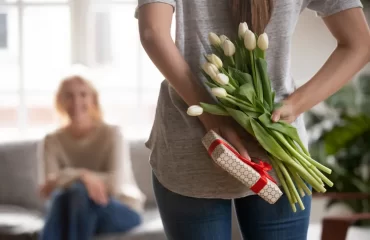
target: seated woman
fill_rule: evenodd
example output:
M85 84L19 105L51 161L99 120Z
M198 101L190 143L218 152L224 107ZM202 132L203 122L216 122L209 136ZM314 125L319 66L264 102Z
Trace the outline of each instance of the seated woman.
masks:
M44 228L39 239L46 240L90 240L95 235L125 232L140 224L141 220L139 213L142 209L145 197L138 188L132 172L130 161L124 157L123 142L119 128L107 124L103 121L97 92L93 86L81 76L76 75L63 79L56 96L56 107L58 112L68 120L66 126L46 136L43 143L41 162L42 170L44 177L40 190L40 194L49 201L50 205Z

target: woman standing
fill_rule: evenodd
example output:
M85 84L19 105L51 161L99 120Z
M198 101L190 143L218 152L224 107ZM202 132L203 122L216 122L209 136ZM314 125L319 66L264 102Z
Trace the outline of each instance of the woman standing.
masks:
M67 125L53 133L47 135L44 140L41 161L41 165L44 173L40 193L43 197L49 200L50 206L47 218L40 239L45 240L90 240L95 235L125 232L140 224L141 220L139 214L142 209L145 198L137 186L132 171L130 162L123 149L124 143L118 127L106 124L103 120L97 91L89 82L79 75L73 75L62 81L56 96L56 107L58 111L67 121Z
M303 199L306 210L293 214L285 194L276 204L271 205L252 193L249 189L224 171L215 166L201 143L201 138L211 129L216 130L245 156L259 157L268 162L267 156L250 137L238 135L237 125L225 118L203 114L197 118L187 117L186 112L189 105L213 101L204 84L199 69L200 64L204 62L203 54L211 52L208 41L208 35L210 31L235 38L235 33L240 22L247 22L252 31L258 34L266 32L271 40L267 54L268 70L278 101L283 101L284 105L273 114L273 121L284 120L297 126L302 140L307 143L307 139L301 114L333 94L352 78L370 60L370 35L359 0L181 0L139 0L137 15L142 45L153 62L167 79L161 86L154 125L147 145L152 151L150 160L153 170L154 189L167 236L172 240L192 240L215 239L226 240L231 238L231 204L234 199L240 227L244 238L250 240L306 240L311 200L308 196ZM325 64L315 76L303 86L296 90L290 74L290 59L291 39L300 14L306 7L317 11L338 43L337 47ZM176 45L171 38L170 31L173 15L176 11Z

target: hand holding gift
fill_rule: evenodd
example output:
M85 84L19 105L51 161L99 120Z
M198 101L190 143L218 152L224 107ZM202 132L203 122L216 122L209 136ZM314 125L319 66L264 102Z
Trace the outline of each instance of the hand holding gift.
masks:
M209 38L215 54L205 56L207 61L202 67L202 73L207 79L206 83L214 97L218 100L217 104L200 103L200 106L191 106L188 110L188 114L192 116L198 116L204 111L215 115L230 116L237 122L250 134L256 138L259 143L268 153L281 184L291 204L293 211L296 212L296 202L303 211L304 206L300 198L306 195L311 195L311 190L307 187L306 182L319 192L325 192L324 183L330 186L334 185L322 172L330 174L331 170L312 159L305 146L300 139L296 128L283 121L272 121L272 113L277 118L285 120L284 116L278 115L283 109L275 111L279 105L275 103L275 93L271 87L271 83L267 71L267 63L265 59L265 52L269 46L268 34L263 34L258 37L246 27L246 23L242 23L238 32L238 39L233 42L225 36L219 37L214 33L210 33ZM226 167L222 167L228 171Z

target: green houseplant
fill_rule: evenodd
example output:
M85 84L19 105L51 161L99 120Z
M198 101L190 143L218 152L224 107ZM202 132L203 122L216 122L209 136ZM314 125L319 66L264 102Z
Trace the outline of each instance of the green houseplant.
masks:
M313 110L306 115L307 121L307 127L311 135L315 135L310 144L310 149L314 158L331 167L333 170L331 177L335 184L332 188L328 188L328 192L348 192L365 193L370 194L370 110L369 106L370 102L370 75L362 75L357 80L355 84L348 85L330 98L325 103L325 114L319 114ZM370 212L370 198L363 200L349 200L341 201L349 206L355 212ZM329 206L338 201L338 200L329 201ZM359 224L363 224L369 225L370 223L363 222Z

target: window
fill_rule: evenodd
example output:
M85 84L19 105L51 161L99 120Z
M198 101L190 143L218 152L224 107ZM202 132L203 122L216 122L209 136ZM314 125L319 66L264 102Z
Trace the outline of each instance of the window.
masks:
M94 83L99 90L105 118L108 122L122 126L127 138L147 138L153 121L160 84L163 77L148 58L139 41L137 21L134 17L134 13L137 1L127 0L6 0L0 2L0 70L0 141L19 139L39 138L58 126L57 117L53 110L53 96L62 75L70 68L73 63L81 63L87 65L94 76Z

